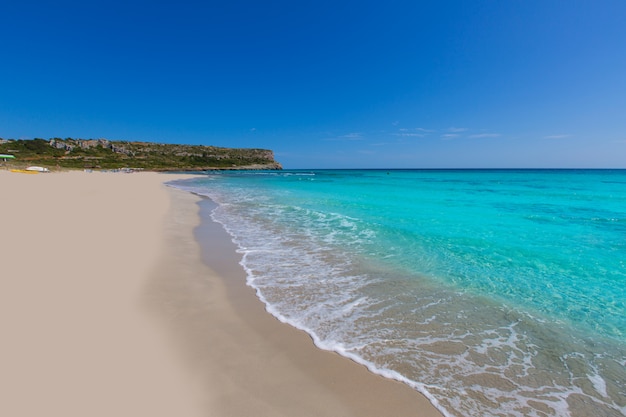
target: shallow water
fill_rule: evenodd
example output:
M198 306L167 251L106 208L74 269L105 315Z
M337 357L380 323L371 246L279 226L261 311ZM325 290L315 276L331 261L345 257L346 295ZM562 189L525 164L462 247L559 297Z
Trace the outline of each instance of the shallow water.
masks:
M427 395L446 414L452 416L626 416L626 171L474 170L339 171L299 171L214 173L200 179L177 183L178 187L207 196L218 204L211 216L226 228L241 251L249 282L274 316L310 333L319 347L339 352L367 365L373 371L404 381Z

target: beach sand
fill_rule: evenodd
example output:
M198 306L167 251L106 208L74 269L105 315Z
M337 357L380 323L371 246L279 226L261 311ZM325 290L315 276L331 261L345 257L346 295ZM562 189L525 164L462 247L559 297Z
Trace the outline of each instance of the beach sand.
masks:
M274 319L245 283L245 275L231 241L218 223L200 224L199 207L206 209L211 203L189 193L167 187L162 183L182 176L151 173L122 174L77 172L29 175L0 171L0 260L0 326L2 345L0 352L0 415L13 416L249 416L440 416L439 412L419 393L402 384L370 373L366 368L336 354L317 349L308 335ZM202 249L196 239L203 240Z

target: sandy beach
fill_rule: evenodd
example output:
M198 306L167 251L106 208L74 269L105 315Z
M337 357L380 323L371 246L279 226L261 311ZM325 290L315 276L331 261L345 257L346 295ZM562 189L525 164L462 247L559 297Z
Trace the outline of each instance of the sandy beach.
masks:
M274 319L245 283L245 275L228 234L217 223L200 224L199 210L208 210L211 203L189 193L167 187L163 183L183 176L149 173L124 174L75 172L29 175L0 171L0 210L3 225L0 240L2 267L0 275L0 328L3 334L0 355L0 416L231 416L415 416L432 417L441 415L422 395L402 384L370 373L366 368L336 354L316 349L308 335Z

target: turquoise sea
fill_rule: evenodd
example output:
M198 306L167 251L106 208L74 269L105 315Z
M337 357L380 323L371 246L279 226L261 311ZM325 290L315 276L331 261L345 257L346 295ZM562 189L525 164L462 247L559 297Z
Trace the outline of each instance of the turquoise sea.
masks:
M202 178L174 183L178 187L207 197L217 203L211 218L222 224L238 247L249 282L271 313L281 320L308 332L319 348L333 350L368 366L371 371L405 382L425 394L446 416L626 416L626 170L318 170L300 171L207 173Z

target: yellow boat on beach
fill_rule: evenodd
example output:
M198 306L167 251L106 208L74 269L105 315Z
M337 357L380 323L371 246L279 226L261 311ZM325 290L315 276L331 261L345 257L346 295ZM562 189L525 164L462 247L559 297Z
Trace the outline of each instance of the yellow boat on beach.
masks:
M17 173L30 174L39 174L39 171L35 171L22 169L11 169L11 172Z

